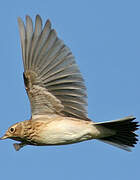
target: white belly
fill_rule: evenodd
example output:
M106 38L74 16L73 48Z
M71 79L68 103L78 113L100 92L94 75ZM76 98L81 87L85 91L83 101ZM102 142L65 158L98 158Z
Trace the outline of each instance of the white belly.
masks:
M42 141L41 143L48 145L63 144L67 144L74 143L90 139L92 138L92 127L90 123L85 123L82 121L63 120L62 120L58 120L60 121L53 121L50 123L49 123L47 127L42 130L40 134Z

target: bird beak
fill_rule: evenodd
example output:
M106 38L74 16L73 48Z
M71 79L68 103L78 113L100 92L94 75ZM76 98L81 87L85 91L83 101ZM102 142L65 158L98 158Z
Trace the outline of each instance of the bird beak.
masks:
M6 134L0 138L0 140L3 140L8 138L8 136Z

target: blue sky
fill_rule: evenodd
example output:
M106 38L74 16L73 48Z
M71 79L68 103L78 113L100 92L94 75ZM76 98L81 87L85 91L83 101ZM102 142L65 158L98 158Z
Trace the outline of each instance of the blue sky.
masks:
M110 0L88 0L84 1L76 0L67 1L61 0L26 0L22 1L16 0L10 1L6 0L1 2L0 11L0 20L1 24L0 29L0 77L1 87L0 92L1 115L0 126L0 135L2 136L7 128L14 123L30 118L30 111L29 102L24 87L22 76L23 70L19 35L17 21L18 16L25 18L26 13L34 19L36 14L40 14L44 22L48 18L50 19L59 36L71 49L74 55L84 77L88 89L89 117L94 121L101 121L117 119L129 115L135 115L140 122L140 9L140 1L133 0L120 0L114 1ZM65 146L43 147L26 147L17 153L12 146L13 140L0 141L0 150L1 154L0 165L0 178L19 180L32 179L36 180L40 179L83 180L95 179L118 180L126 180L139 179L140 165L139 161L140 155L139 143L134 150L130 153L124 151L97 141L84 142L77 144Z

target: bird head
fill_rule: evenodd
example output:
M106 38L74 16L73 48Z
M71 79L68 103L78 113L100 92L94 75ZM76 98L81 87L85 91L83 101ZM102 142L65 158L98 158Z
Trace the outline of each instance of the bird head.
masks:
M23 133L22 128L23 130L22 125L22 121L21 123L17 123L9 127L5 134L3 134L5 135L1 137L0 140L3 140L9 138L15 140L20 141L20 140L22 136L22 131Z

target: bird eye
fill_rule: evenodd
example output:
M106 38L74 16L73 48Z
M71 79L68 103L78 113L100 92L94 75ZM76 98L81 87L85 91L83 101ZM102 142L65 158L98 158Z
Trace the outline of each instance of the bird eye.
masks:
M10 129L11 134L12 133L16 130L12 127Z

